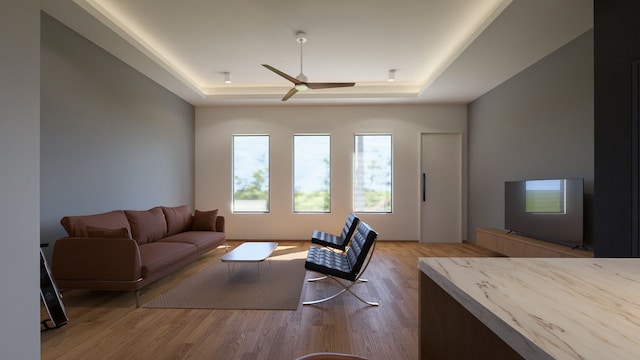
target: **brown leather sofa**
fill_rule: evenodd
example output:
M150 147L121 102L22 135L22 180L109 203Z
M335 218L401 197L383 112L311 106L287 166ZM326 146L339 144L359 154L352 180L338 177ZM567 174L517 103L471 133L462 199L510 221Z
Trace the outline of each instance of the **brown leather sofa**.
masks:
M57 285L61 289L80 289L136 291L136 307L139 307L139 289L161 278L194 260L205 253L226 243L224 231L225 222L223 217L217 215L218 210L206 211L196 211L193 216L187 206L167 207L158 207L143 211L119 210L94 215L76 216L65 216L60 222L70 236L59 239L55 242L52 259L52 273Z

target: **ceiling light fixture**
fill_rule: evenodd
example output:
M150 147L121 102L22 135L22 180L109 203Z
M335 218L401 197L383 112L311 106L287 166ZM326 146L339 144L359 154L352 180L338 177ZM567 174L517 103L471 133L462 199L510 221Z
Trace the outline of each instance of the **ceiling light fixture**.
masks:
M395 77L396 69L390 69L388 73L388 82L393 82L395 81Z
M229 72L225 72L223 73L224 75L224 83L229 84L231 83L230 77L230 73Z

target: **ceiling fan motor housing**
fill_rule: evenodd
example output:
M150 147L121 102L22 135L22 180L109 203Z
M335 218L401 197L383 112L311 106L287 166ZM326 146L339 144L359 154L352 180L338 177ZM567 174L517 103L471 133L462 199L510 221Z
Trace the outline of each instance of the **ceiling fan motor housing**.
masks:
M298 31L296 34L296 38L297 42L302 44L307 42L307 40L306 33L302 31Z

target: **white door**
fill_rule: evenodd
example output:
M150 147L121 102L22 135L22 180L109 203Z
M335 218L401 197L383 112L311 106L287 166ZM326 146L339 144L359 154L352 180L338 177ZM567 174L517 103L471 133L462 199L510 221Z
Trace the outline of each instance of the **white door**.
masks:
M456 242L461 242L462 224L462 171L461 166L462 162L461 135L457 133L428 133L422 134L421 145L421 177L420 181L421 187L420 191L421 209L421 235L420 242L438 243L443 242L449 243Z

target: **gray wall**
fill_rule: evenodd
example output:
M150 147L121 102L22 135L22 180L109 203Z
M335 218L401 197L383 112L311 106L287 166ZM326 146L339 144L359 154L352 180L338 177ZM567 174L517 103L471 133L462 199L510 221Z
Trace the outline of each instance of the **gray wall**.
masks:
M580 177L585 179L585 242L592 244L594 169L594 120L593 31L591 30L574 40L468 105L469 157L468 239L475 241L475 228L504 228L504 181L532 178L567 177Z
M41 241L50 243L66 234L59 223L63 216L95 213L117 209L145 209L158 205L187 205L194 209L194 107L176 96L49 16L42 14L41 55Z
M4 1L0 3L0 49L4 49L0 58L0 243L2 247L0 256L0 359L38 359L40 355L39 312L39 281L38 264L39 237L37 225L39 216L39 34L40 23L39 0Z

